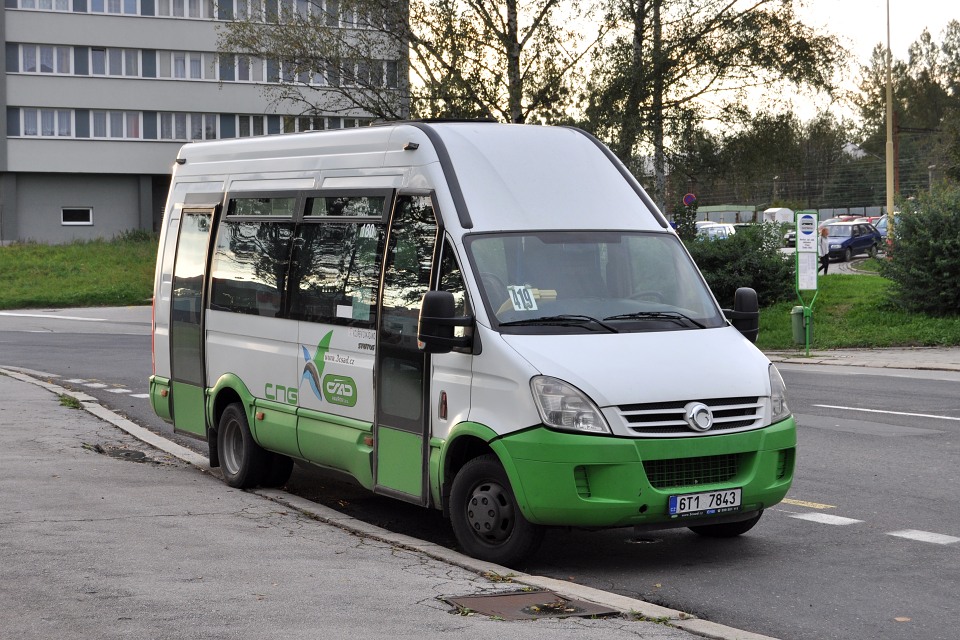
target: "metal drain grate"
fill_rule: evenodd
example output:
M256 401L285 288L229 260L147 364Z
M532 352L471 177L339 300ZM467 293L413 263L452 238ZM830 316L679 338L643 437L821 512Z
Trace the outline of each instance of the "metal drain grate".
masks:
M600 617L621 615L619 611L584 601L569 599L550 591L526 591L450 598L444 600L457 608L457 613L474 612L505 620L531 620L548 617L560 618L571 617Z

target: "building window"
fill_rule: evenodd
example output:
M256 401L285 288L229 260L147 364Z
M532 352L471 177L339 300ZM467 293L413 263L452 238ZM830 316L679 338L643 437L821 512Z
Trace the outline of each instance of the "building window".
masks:
M140 51L136 49L98 48L90 48L90 70L92 75L127 76L140 77Z
M86 207L80 207L66 208L61 208L61 222L62 226L93 226L93 212L92 208Z
M216 54L210 53L179 51L161 51L158 56L159 60L158 77L165 78L197 80L217 80L217 71Z
M264 135L265 131L265 116L253 115L241 115L236 117L238 118L238 128L237 126L238 137L247 137Z
M22 131L24 136L59 137L72 137L73 126L72 111L67 110L26 108L21 110L22 118Z
M24 9L29 9L49 11L66 12L72 11L70 0L20 0L19 8Z
M20 45L20 72L30 73L72 74L72 48L65 46L39 45L25 45Z
M91 137L96 138L119 139L141 139L142 131L139 112L109 111L91 111L91 118L92 123L91 132Z
M90 0L89 13L103 13L119 15L139 15L140 11L139 4L139 0Z
M98 48L91 48L91 63L90 67L92 75L106 75L106 49Z
M164 17L201 19L212 19L216 17L216 12L214 4L214 0L156 0L156 15Z
M158 113L159 123L160 139L184 141L191 140L211 140L219 138L218 117L214 114L168 112Z

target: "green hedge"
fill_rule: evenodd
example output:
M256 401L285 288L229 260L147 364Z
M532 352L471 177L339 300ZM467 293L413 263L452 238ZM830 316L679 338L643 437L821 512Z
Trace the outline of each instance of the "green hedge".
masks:
M737 232L725 239L711 240L699 238L685 243L693 258L703 274L719 303L725 308L732 307L736 289L740 287L750 287L756 290L761 308L795 297L794 261L780 251L782 240L781 226L777 224L762 223L738 228Z
M960 311L960 189L941 187L912 200L906 201L893 229L891 245L888 252L889 258L882 264L880 274L894 282L888 295L893 304L904 310L938 316L957 315Z

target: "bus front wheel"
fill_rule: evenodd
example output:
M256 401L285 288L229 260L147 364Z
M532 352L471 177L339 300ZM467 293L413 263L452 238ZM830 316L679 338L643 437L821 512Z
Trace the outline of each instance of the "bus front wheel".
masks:
M217 443L220 463L225 482L231 487L244 489L256 486L260 481L267 459L268 454L253 439L244 410L240 404L235 403L229 405L224 411L218 423Z
M514 565L532 555L540 545L543 537L543 528L526 520L522 514L511 489L506 473L496 457L490 454L469 460L454 477L450 497L450 515L452 528L462 549L472 557L508 566Z

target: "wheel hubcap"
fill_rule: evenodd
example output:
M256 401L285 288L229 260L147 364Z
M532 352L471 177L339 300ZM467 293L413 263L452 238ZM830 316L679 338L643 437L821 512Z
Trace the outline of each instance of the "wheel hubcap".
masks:
M223 453L221 462L226 472L232 475L236 474L239 470L242 457L243 447L242 436L236 422L231 420L224 425L223 432L217 436L222 439L223 445L222 449Z
M474 489L468 502L466 510L467 519L471 529L477 536L489 542L502 542L508 538L513 528L514 516L513 504L507 495L505 489L496 483L488 482L479 485Z

